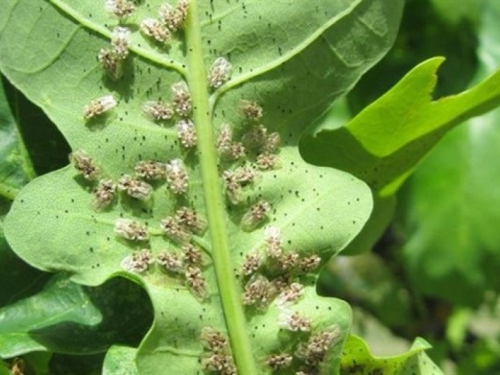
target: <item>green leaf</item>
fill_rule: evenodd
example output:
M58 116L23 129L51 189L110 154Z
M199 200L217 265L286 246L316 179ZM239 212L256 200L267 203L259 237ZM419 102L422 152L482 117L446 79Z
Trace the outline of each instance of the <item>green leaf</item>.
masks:
M367 222L361 231L349 244L342 252L343 255L355 255L372 250L375 245L382 236L392 221L396 207L396 199L393 195L382 197L378 194L374 194L374 206L371 214Z
M0 79L0 196L9 199L13 199L20 189L31 179L35 177L32 165L22 140L16 123L10 109L3 87L2 81Z
M371 355L367 346L361 338L351 335L348 340L344 348L344 354L342 358L341 370L340 374L348 374L365 375L379 373L386 375L405 375L409 374L422 375L441 375L443 373L429 358L423 350L430 349L430 345L424 340L420 338L416 339L409 351L399 356L385 357L376 357Z
M500 183L494 161L499 157L498 149L500 142L500 109L472 120L448 135L422 164L403 193L403 206L401 218L408 240L403 249L405 266L414 285L426 295L435 296L453 303L477 306L482 300L486 289L499 290L498 269L500 265L500 238L496 223L500 220L497 207L500 202L500 195L496 186ZM475 81L481 80L500 64L499 43L495 37L500 30L497 21L500 14L500 7L494 2L483 8L478 55L481 64Z
M140 375L135 364L135 358L137 350L133 348L129 347L114 345L109 349L107 353L104 361L102 375Z
M0 375L11 375L11 372L9 368L5 363L1 362L0 363Z
M3 82L0 80L0 285L4 286L0 291L0 307L34 293L40 290L49 276L33 268L21 260L13 253L6 240L3 231L3 219L10 206L10 201L27 182L35 176L31 161L27 153L16 122L11 112L8 100L3 88ZM17 103L12 104L18 109Z
M49 366L53 353L47 352L32 352L26 354L22 357L28 365L29 368L32 369L35 375L50 375L50 370Z
M209 309L194 298L186 295L182 296L182 291L175 292L156 287L149 290L158 313L153 328L139 349L137 363L140 373L148 374L168 362L169 370L175 373L193 373L199 366L199 360L200 354L197 339L202 328L207 326L219 328L224 326L223 318L218 311ZM346 338L350 328L351 318L350 306L343 301L333 298L318 297L314 287L306 287L303 298L292 306L292 310L297 312L301 315L311 318L318 330L331 330L336 334L334 346L328 355L330 368L338 369L340 358L342 343ZM257 358L266 358L271 353L294 353L303 339L280 327L277 323L282 320L282 312L279 307L274 304L269 307L265 314L261 311L250 311L248 323L248 328L254 353ZM189 336L178 334L182 326L190 332ZM168 308L169 315L163 313ZM270 371L265 368L261 371Z
M20 91L16 88L2 75L6 95L14 113L16 122L30 160L36 175L41 175L60 168L64 166L68 163L68 156L70 152L69 146L59 130L43 111L42 109L32 102Z
M350 242L346 248L342 251L343 255L356 255L371 250L375 244L380 238L393 218L396 205L396 199L393 195L382 197L377 192L373 192L374 206L369 219L359 234ZM325 115L319 118L308 130L308 134L316 135L323 130L332 130L340 128L352 118L346 97L342 97L333 104ZM302 145L307 144L304 141Z
M82 354L103 351L114 342L137 342L151 321L150 305L142 290L138 286L124 280L116 279L97 288L86 288L72 282L63 274L53 278L40 293L4 307L0 309L0 357L8 358L35 351L47 351Z
M485 113L500 104L500 71L496 72L472 88L462 93L432 101L430 96L436 83L436 71L443 61L443 58L433 58L422 63L416 67L388 92L360 113L344 127L333 131L322 131L314 138L306 138L302 150L302 154L306 160L321 165L326 165L348 171L367 182L371 187L385 195L394 193L413 170L415 166L442 137L446 132L467 119Z
M481 6L479 2L465 2L458 2L451 0L431 0L432 5L441 16L445 20L451 24L456 25L460 24L464 19L472 21L474 23L479 23L480 16L481 10Z
M332 295L350 301L356 301L356 305L361 306L374 315L385 325L392 328L405 327L415 318L411 313L410 305L411 301L408 292L394 274L382 258L369 252L355 256L340 256L332 259L323 272L319 285L323 294Z
M369 187L345 172L305 164L295 146L305 128L326 109L333 99L349 90L364 72L383 56L394 40L404 1L310 1L306 4L259 1L249 3L192 1L184 32L175 34L168 49L150 40L137 30L142 17L155 15L163 0L137 4L137 14L129 20L132 32L130 51L121 80L112 81L95 61L100 49L108 47L112 29L118 23L93 3L57 0L48 3L28 0L10 1L0 21L0 68L16 86L45 110L67 139L73 150L85 150L100 168L101 176L115 180L124 174L134 174L134 166L141 160L169 161L181 157L189 175L189 188L184 197L176 197L162 180L152 184L154 192L149 200L141 201L120 194L107 210L94 210L91 193L97 184L80 177L72 166L40 177L29 184L15 201L5 223L8 242L23 259L44 270L70 272L73 281L95 286L116 275L127 275L144 285L152 300L155 312L155 324L139 349L136 361L140 372L149 373L167 369L173 373L193 373L200 370L200 358L207 355L199 339L203 327L210 326L229 336L234 357L241 373L265 373L271 370L263 365L263 357L286 350L297 350L305 335L282 333L277 323L279 312L274 303L263 310L242 306L241 291L249 281L240 272L247 255L264 251L266 226L279 227L286 253L295 250L300 257L320 255L322 262L342 250L361 229L373 208ZM258 101L265 111L260 123L265 124L269 133L278 132L283 143L277 155L282 168L259 172L259 180L243 189L239 205L222 196L221 172L243 165L217 159L214 136L225 122L233 123L237 141L252 127L240 111L242 100ZM168 215L173 215L182 204L191 207L208 220L209 231L193 236L193 243L201 249L204 259L200 271L205 280L207 299L202 298L187 287L185 274L171 275L157 261L144 272L134 272L128 265L134 251L148 249L155 258L164 251L180 254L181 246L165 236L159 223ZM338 353L349 328L350 310L343 301L318 297L313 288L315 274L290 276L305 285L304 298L291 307L312 320L314 333L330 329L335 339L325 358L336 357L320 370L326 374L338 367ZM168 100L172 84L185 79L190 86L198 144L197 153L183 148L171 123L158 125L143 115L142 107L147 100ZM206 71L216 58L223 56L233 64L233 77L216 91L207 88ZM133 219L149 227L149 241L127 241L114 234L114 223L122 218ZM112 93L119 103L107 116L84 122L81 110L93 100ZM242 231L242 220L249 207L262 198L272 206L268 221ZM255 152L249 152L249 162L255 162ZM21 16L27 28L17 27ZM277 276L270 270L264 271L271 279ZM31 231L20 233L25 226Z
M5 286L0 289L0 307L3 307L22 298L40 291L50 275L42 272L30 266L17 257L12 251L5 238L3 231L3 225L0 220L0 285Z
M353 321L351 334L362 338L368 347L372 349L372 354L379 357L392 356L396 353L405 353L411 345L411 342L404 338L394 333L394 329L364 309L359 307L353 307Z

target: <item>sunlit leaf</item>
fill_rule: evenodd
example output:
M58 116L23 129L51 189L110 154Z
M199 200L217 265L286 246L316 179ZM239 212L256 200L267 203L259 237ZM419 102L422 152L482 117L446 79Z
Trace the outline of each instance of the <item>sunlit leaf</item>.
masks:
M388 92L361 112L344 127L331 131L322 131L314 138L305 140L302 152L306 160L319 165L327 165L348 171L367 182L371 187L385 195L394 193L413 170L416 165L443 136L446 132L467 119L484 113L496 107L500 102L500 71L496 72L465 92L433 101L431 95L436 83L436 71L443 61L443 58L433 58L422 63L416 67Z

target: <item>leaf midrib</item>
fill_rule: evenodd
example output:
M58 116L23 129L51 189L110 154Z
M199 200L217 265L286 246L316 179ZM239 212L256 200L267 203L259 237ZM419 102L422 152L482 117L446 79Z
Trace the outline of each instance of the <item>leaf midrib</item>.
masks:
M191 0L185 27L188 67L188 84L191 92L193 104L193 116L198 138L198 154L203 184L205 199L205 203L213 252L213 264L233 356L238 369L238 373L242 375L257 375L256 365L246 326L246 320L239 288L234 272L229 242L224 198L222 191L218 168L218 159L214 136L213 118L213 112L209 102L209 92L207 82L200 23L198 5L196 0Z

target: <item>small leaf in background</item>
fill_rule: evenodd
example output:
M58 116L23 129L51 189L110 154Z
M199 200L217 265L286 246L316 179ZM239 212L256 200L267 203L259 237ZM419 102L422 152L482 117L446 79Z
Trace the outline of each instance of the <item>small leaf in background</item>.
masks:
M353 321L351 334L359 337L370 347L371 351L374 356L385 357L395 356L408 351L411 345L411 341L398 334L395 334L383 320L379 319L365 309L360 307L353 307Z
M50 277L50 275L32 267L23 261L13 253L3 234L3 226L0 221L0 285L3 285L0 289L0 308L17 301L22 298L35 293L41 290Z
M331 131L321 131L314 137L306 138L301 145L301 153L307 161L320 165L326 165L350 172L366 182L375 190L384 195L393 194L414 169L416 165L441 138L448 131L468 118L480 115L492 109L500 103L500 71L496 72L469 90L459 94L432 101L431 95L436 83L436 71L443 61L443 58L433 58L418 65L390 90L379 99L361 112L344 127Z
M47 351L82 354L103 351L114 342L133 343L137 344L151 323L151 312L149 302L141 288L127 280L115 279L97 288L86 288L72 282L64 275L54 277L40 293L4 307L0 309L0 357L9 358L34 351Z
M463 24L465 19L474 24L479 24L482 10L483 12L485 10L481 8L482 4L480 2L472 1L463 1L459 2L447 0L431 0L432 5L437 13L439 13L445 21L453 25Z
M500 197L497 160L499 156L500 134L500 110L496 109L487 115L471 120L448 135L421 165L402 192L401 220L407 241L403 249L404 263L414 285L426 295L438 297L452 303L478 307L488 290L500 290L500 279L498 271L500 264L500 233L498 229ZM500 30L497 20L500 15L500 5L495 2L486 2L482 11L478 54L480 64L475 81L480 81L500 64L500 42L498 37Z
M340 256L331 260L322 274L318 287L322 294L332 295L352 302L373 314L385 325L398 329L404 327L414 318L410 309L410 295L403 285L395 276L380 256L370 253L366 253L355 256Z
M0 361L0 375L12 375L11 371L9 367L6 363Z
M433 97L437 98L458 93L466 89L474 76L477 68L477 60L476 50L478 42L477 33L480 6L478 1L466 1L458 3L454 0L407 0L398 36L392 49L382 61L365 74L349 94L347 99L352 115L356 114L376 100L393 86L408 72L419 63L435 56L445 56L446 60L439 72L439 77ZM437 3L444 6L438 8Z
M344 348L344 353L342 360L340 374L345 375L349 374L366 375L377 373L387 375L405 375L409 374L422 375L442 375L443 373L429 358L424 351L431 346L424 340L420 338L416 339L409 351L398 356L386 357L376 357L371 355L367 346L361 338L351 335L348 340Z
M35 175L41 175L62 167L67 164L70 151L68 144L61 133L40 107L31 102L26 96L9 82L2 73L2 78L6 95L25 145L26 153L23 155L31 160L27 165L32 165ZM34 174L30 179L35 178Z

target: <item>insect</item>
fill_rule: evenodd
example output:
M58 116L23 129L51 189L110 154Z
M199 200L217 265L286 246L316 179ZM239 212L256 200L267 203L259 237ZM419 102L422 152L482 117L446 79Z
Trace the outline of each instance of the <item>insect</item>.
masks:
M117 104L115 99L111 94L106 96L92 100L89 104L84 107L83 113L83 117L88 120L105 113L109 111L114 108Z

